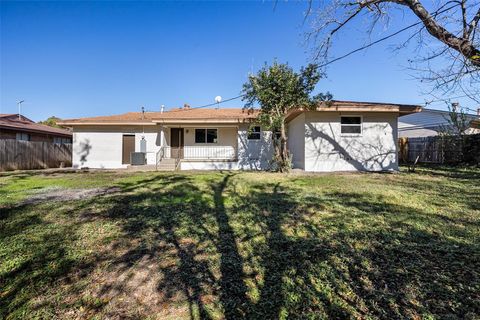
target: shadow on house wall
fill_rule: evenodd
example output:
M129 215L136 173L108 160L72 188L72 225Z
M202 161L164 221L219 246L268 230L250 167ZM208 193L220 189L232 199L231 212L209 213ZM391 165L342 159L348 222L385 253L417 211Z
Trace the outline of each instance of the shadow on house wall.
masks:
M375 136L373 141L365 142L363 136L357 138L355 137L348 138L337 135L330 124L328 124L329 132L324 132L311 123L306 122L306 127L305 162L309 161L307 152L314 157L312 166L315 168L321 166L322 162L331 161L344 161L359 171L368 171L372 170L381 171L389 171L398 169L396 144L391 137L395 147L392 150L391 145L386 147L381 135L389 126L378 124L373 126L369 126L366 130L372 130L380 134ZM309 142L314 148L308 147Z

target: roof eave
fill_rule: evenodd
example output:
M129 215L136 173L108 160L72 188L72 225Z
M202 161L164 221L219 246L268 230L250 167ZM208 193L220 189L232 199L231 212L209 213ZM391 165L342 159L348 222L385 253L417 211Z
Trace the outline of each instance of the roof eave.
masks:
M198 119L154 119L153 122L157 124L187 124L206 123L210 123L231 124L235 124L251 122L252 118L240 119L236 118L232 119L220 119L222 118L214 119L202 119L196 118Z
M2 124L0 127L8 130L12 130L29 132L36 133L51 135L63 136L70 137L72 136L72 133L68 132L69 131L63 132L58 132L43 130L27 128L22 127L20 128L15 126L11 126Z
M422 111L422 107L413 105L376 105L354 106L338 106L332 105L330 106L322 106L310 111L327 112L357 112L361 113L363 112L390 113L398 113L404 115L418 112ZM287 115L286 120L288 122L292 120L300 114L310 110L301 109L297 109L292 111Z
M148 122L125 121L84 121L80 122L72 121L61 121L63 122L58 122L59 125L66 126L78 126L99 125L143 125L152 126L156 124L150 121Z

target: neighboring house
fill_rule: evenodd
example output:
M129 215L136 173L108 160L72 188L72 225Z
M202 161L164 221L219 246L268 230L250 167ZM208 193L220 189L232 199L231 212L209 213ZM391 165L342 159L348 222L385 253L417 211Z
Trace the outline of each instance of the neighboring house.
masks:
M64 120L59 123L73 128L73 166L79 168L83 167L96 168L124 168L129 165L132 152L146 152L146 163L152 165L159 164L161 168L172 168L172 162L182 170L199 169L257 170L270 168L273 150L272 133L254 124L256 113L250 113L241 109L196 109L187 107L164 112L132 112L120 115ZM338 101L334 101L330 106L320 105L316 111L294 111L288 117L288 143L294 167L307 171L390 170L398 170L397 133L397 120L400 115L418 112L422 108L414 105Z
M398 126L399 130L399 137L410 137L408 138L420 137L435 136L450 126L449 117L449 112L431 109L423 109L422 112L405 115L400 117ZM471 134L480 133L479 122L479 115L467 114L467 118L470 122L470 129L467 130L466 134Z
M60 143L72 143L72 133L67 130L52 127L36 123L33 121L23 116L19 116L18 114L0 114L0 139L9 139L29 141L49 142Z

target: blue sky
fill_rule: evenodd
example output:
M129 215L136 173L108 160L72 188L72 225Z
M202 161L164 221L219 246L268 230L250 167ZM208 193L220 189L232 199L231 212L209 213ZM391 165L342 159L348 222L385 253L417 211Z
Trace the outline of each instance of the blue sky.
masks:
M162 103L168 108L188 104L198 106L213 102L215 96L220 95L225 99L239 95L248 73L275 59L290 63L295 69L310 62L311 55L303 40L309 25L303 24L303 14L307 6L305 2L278 2L276 9L271 2L25 2L2 1L0 15L0 113L17 113L17 99L26 99L21 112L34 120L42 120L52 115L67 118L113 114L139 110L143 105L148 110L159 110ZM330 91L336 99L406 103L420 103L431 97L421 94L428 89L412 78L410 72L406 70L408 52L392 53L387 42L331 65L327 71L329 76L319 82L317 91ZM365 39L357 33L343 35L337 42L333 54L342 54L365 43ZM415 21L409 16L397 15L392 23L392 31ZM242 101L238 100L225 103L224 107L243 107ZM443 104L436 104L435 108L443 108Z

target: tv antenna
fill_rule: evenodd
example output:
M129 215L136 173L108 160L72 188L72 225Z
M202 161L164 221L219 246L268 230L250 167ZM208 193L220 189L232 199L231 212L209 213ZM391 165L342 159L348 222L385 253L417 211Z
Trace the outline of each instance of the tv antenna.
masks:
M18 110L18 117L20 121L21 119L21 104L25 102L25 100L20 100L17 102Z

